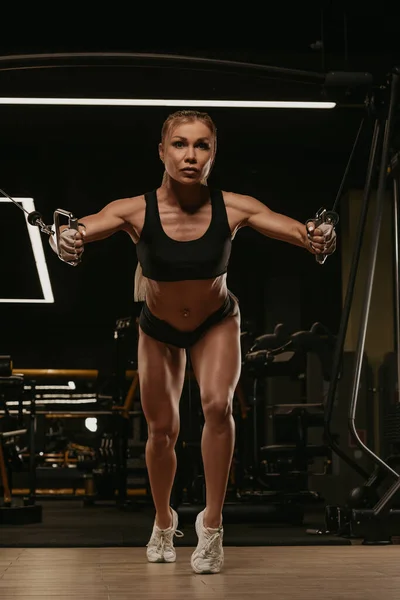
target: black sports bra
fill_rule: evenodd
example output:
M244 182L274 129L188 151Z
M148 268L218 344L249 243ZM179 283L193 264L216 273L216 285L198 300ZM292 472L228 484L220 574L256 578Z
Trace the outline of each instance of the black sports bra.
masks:
M150 279L158 281L176 281L214 278L226 273L230 257L232 244L231 233L222 192L218 190L210 190L212 210L212 218L208 229L200 238L190 241L178 241L171 238L165 233L162 227L158 206L156 190L145 193L146 209L144 225L139 241L136 245L138 260L142 268L143 275Z

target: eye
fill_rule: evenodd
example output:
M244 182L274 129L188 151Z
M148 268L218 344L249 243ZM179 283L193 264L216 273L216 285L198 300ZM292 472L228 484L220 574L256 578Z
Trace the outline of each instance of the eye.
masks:
M198 144L198 148L199 147L204 150L208 150L210 149L210 145L208 143L202 142Z
M181 141L174 141L172 145L177 148L179 148L183 147L183 142Z

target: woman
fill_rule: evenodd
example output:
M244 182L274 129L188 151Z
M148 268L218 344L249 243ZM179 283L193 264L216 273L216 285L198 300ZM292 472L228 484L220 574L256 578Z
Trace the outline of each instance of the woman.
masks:
M300 246L315 254L335 251L335 230L328 224L315 229L313 222L306 226L295 220L272 211L253 197L212 189L206 183L215 158L217 137L215 125L208 114L195 111L178 111L167 118L162 129L159 155L166 168L162 183L157 190L140 196L113 201L96 214L81 218L79 232L66 229L59 235L63 260L80 260L85 244L105 238L121 230L126 231L137 245L138 267L135 280L135 297L144 302L139 321L138 365L141 401L148 428L146 461L156 514L152 535L147 547L147 559L152 562L173 562L176 558L173 542L174 535L179 535L177 514L169 505L176 469L175 446L179 431L179 402L185 377L186 349L190 352L191 363L199 386L205 421L201 444L206 486L206 507L196 518L198 544L191 558L192 569L197 573L218 573L223 565L223 545L222 512L234 446L234 423L232 415L232 399L241 372L239 301L227 290L226 275L233 237L240 227L248 226L267 236Z

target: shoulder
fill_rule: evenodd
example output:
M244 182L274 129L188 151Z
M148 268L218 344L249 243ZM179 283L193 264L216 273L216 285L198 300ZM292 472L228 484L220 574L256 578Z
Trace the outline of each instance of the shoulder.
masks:
M221 190L226 204L232 206L244 205L252 200L256 200L248 195L241 194L237 193L231 191Z
M243 213L244 218L248 217L258 212L263 208L265 208L265 205L255 198L249 195L240 194L229 191L222 191L223 196L226 207L230 209L239 211L239 212Z
M138 236L135 232L141 231L144 223L146 210L145 194L141 194L136 196L121 198L112 201L102 208L98 215L100 218L104 219L108 222L119 222L119 229L127 231L130 233L135 241Z
M251 217L266 208L261 202L254 197L229 191L221 190L232 231L236 232L238 230L249 225L249 221Z
M145 194L141 194L136 196L117 199L112 201L106 205L103 209L103 211L115 214L121 217L127 216L137 211L143 210L145 205Z

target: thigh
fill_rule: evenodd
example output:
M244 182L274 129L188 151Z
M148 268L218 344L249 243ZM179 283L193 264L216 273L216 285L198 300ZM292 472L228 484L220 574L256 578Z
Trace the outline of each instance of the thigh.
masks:
M190 355L194 373L199 385L202 402L211 402L219 397L223 403L228 399L232 399L240 376L241 368L240 325L240 317L238 309L234 314L227 317L221 322L213 326L190 350Z
M139 328L138 357L138 370L141 402L143 411L148 424L156 424L160 427L168 427L173 419L179 416L179 403L184 382L186 363L186 355L185 350L169 346L149 336Z

